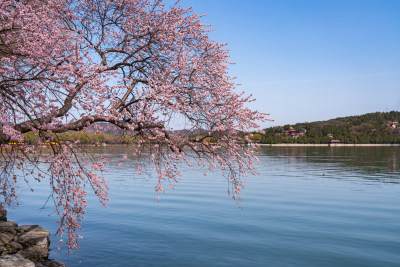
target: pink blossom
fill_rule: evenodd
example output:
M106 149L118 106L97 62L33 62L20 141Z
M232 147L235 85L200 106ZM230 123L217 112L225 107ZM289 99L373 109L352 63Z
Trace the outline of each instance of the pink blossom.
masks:
M106 159L96 159L87 153L79 141L61 140L60 133L85 130L89 126L100 122L114 125L135 135L137 142L133 147L132 156L139 158L149 154L157 174L156 192L166 192L162 185L167 183L173 188L181 175L178 166L182 163L192 167L191 160L198 160L198 165L210 170L220 169L227 180L235 200L243 187L247 174L255 174L255 146L244 148L242 144L246 139L241 135L258 127L258 123L265 121L266 115L248 108L247 104L255 99L237 91L235 81L228 74L229 54L224 45L209 39L210 27L201 23L199 15L176 4L168 9L163 0L151 1L144 0L110 1L67 0L33 1L0 0L0 40L4 41L0 47L0 139L2 159L0 163L5 169L0 186L4 204L16 199L15 191L16 181L30 182L24 174L29 172L36 180L49 179L51 188L51 196L55 204L54 211L59 217L60 226L57 232L60 238L67 233L67 244L70 249L79 247L77 241L86 206L86 190L92 190L102 204L106 207L108 186L102 174L106 172ZM31 147L24 143L17 146L8 145L12 142L23 142L27 132L36 138L38 147ZM187 131L182 134L170 131L178 118L184 120ZM7 179L14 168L21 169L19 179ZM128 156L123 156L141 175L140 161L128 161Z

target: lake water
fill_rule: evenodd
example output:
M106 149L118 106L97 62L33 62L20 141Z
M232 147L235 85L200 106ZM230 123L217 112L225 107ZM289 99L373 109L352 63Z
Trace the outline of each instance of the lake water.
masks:
M70 256L64 249L61 254L56 250L57 237L52 237L51 256L71 266L400 266L400 147L262 147L259 152L259 176L249 176L245 190L241 197L243 201L238 206L227 194L227 182L217 173L205 177L199 169L184 168L182 180L157 201L154 190L155 182L152 178L136 176L126 163L121 167L116 166L126 151L120 147L107 147L98 152L111 159L107 180L110 187L109 209L104 208L90 195L80 243L81 248ZM36 185L34 194L19 188L21 206L9 209L9 219L21 224L40 224L55 234L57 217L48 215L51 211L51 207L40 209L48 195L47 185Z

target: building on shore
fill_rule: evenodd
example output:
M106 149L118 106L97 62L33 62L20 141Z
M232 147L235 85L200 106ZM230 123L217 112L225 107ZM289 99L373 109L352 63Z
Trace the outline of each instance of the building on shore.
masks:
M329 143L329 145L334 145L341 144L341 141L339 140L330 140Z

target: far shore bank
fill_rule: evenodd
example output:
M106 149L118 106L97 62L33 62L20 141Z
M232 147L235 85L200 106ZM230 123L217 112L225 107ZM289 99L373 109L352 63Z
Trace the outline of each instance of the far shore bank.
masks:
M329 147L327 146L334 147L382 147L389 147L396 146L394 147L400 146L400 144L301 144L297 143L289 144L285 143L281 143L279 144L258 144L261 146L281 147Z

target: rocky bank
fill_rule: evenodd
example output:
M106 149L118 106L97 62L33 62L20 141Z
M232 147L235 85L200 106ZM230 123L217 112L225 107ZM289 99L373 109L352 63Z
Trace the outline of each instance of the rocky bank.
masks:
M64 267L66 265L55 260L48 259L49 253L50 237L49 239L50 234L48 230L38 225L26 225L20 226L16 223L11 221L7 221L7 213L0 205L0 267L59 267Z

